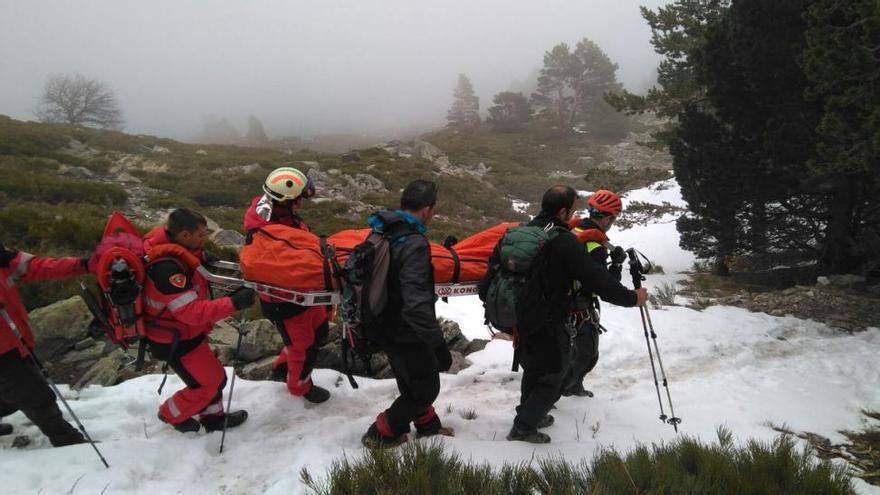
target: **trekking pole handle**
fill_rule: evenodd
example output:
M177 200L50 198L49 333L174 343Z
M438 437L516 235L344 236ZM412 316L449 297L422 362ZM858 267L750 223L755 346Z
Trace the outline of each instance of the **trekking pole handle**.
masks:
M645 280L641 263L634 248L630 248L626 250L626 252L629 259L629 270L632 280L634 289L639 289L642 285L641 281Z

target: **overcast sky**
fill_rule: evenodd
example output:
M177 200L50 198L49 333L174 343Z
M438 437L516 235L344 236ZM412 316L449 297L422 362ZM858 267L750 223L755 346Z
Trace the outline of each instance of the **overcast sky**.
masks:
M620 67L617 77L629 88L639 91L651 83L658 60L649 43L650 32L639 13L638 5L655 7L665 0L88 0L0 0L0 114L32 120L37 97L48 73L76 72L103 80L115 89L125 111L126 131L182 138L195 136L205 115L221 116L243 131L249 114L259 116L270 135L335 133L442 124L459 72L469 75L485 109L491 104L492 95L528 78L542 63L543 53L560 41L573 45L584 36L595 40Z

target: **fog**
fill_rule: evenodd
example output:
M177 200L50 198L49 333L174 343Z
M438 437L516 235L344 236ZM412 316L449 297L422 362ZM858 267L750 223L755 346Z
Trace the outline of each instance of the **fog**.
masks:
M48 74L74 72L101 79L115 89L125 111L126 131L187 139L196 135L206 115L224 118L243 131L249 114L258 116L271 136L340 133L391 133L442 125L459 72L469 75L485 111L495 93L526 83L542 63L543 53L560 41L572 45L585 36L595 40L619 66L618 78L628 89L643 91L652 84L658 59L649 45L650 31L639 14L638 5L657 7L663 0L372 0L210 0L98 0L86 1L0 0L0 114L31 120L41 87Z

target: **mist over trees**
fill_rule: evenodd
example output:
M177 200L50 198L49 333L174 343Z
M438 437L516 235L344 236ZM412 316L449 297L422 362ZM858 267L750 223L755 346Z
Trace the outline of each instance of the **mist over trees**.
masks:
M113 89L100 80L79 74L53 74L47 78L40 96L36 116L41 122L56 123L99 128L122 129L124 122L122 109Z
M464 74L459 74L458 78L458 82L453 94L453 103L447 114L447 127L462 129L478 126L481 121L479 113L479 98L475 96L473 87L468 77Z
M716 273L726 274L733 257L747 258L754 268L769 268L778 264L814 264L817 273L861 273L880 276L880 188L878 184L880 145L880 5L874 0L843 2L828 0L755 0L692 2L682 0L644 15L652 29L654 49L666 57L657 73L660 86L642 97L625 92L608 100L627 112L653 111L675 119L668 130L657 137L673 154L675 172L690 211L678 221L682 246L715 261Z
M495 130L501 132L514 132L522 130L530 122L532 110L529 100L522 93L506 92L502 92L495 95L493 99L494 105L488 109L489 115L487 122L492 124Z
M268 138L262 123L259 119L253 115L250 115L248 121L248 130L245 136L245 140L251 143L259 144L268 142Z
M558 44L545 54L539 77L537 90L532 94L532 100L541 117L556 126L559 132L563 134L578 131L607 136L625 135L625 119L605 101L605 94L622 92L622 86L616 79L617 66L597 44L584 37L572 51L566 43Z

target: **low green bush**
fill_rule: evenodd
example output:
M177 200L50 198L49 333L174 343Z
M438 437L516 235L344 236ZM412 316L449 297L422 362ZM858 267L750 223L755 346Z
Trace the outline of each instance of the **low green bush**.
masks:
M552 457L516 464L507 463L496 469L487 464L462 460L460 456L446 451L440 442L411 442L396 450L369 450L359 457L344 457L333 464L325 479L317 479L306 469L301 470L301 480L312 493L324 495L373 494L555 494L676 494L761 495L798 494L849 495L855 493L851 483L851 475L846 468L816 459L810 447L798 448L791 435L781 435L771 442L751 440L742 445L734 445L730 432L720 427L717 442L706 443L692 437L682 436L669 443L639 446L624 455L612 448L601 449L590 462L572 463L559 457Z

